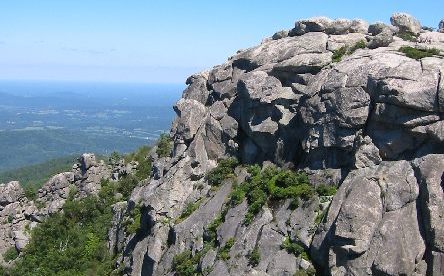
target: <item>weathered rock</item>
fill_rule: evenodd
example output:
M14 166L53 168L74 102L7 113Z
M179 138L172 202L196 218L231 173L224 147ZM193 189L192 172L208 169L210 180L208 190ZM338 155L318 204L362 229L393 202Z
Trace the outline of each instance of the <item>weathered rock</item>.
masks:
M416 168L420 183L419 182L421 193L421 201L423 208L423 220L426 230L426 237L431 246L431 250L436 251L444 252L444 226L442 223L442 214L444 214L444 193L442 188L444 183L444 155L430 155L414 160L413 164Z
M276 40L281 39L287 37L288 37L289 31L285 30L281 30L281 31L275 33L272 37L273 40Z
M0 184L0 206L4 206L17 201L22 197L24 196L24 191L20 185L18 181L13 181L6 184Z
M421 30L421 25L419 21L412 16L408 14L404 13L394 13L390 19L392 25L398 27L400 32L404 32L416 34L419 34Z
M207 89L208 73L206 72L202 72L204 73L197 74L192 76L188 78L186 82L189 86L184 91L182 96L184 99L195 100L201 103L202 104L206 104L210 92Z
M332 53L317 54L313 53L309 53L307 54L301 54L292 58L279 63L274 66L272 70L290 72L298 74L301 73L315 73L320 71L324 67L332 62Z
M375 36L370 38L369 42L367 46L371 49L375 49L381 47L387 47L394 41L392 32L390 31L382 31Z
M15 248L20 252L24 250L29 241L29 237L25 235L22 231L13 231L12 234L13 238L15 242Z
M358 42L365 41L366 39L365 35L360 33L349 33L351 34L337 35L333 35L329 36L328 41L327 49L330 51L335 51L342 47L345 47L350 48L357 44Z
M180 119L178 120L176 130L176 135L181 139L185 141L190 141L194 137L202 123L206 113L205 107L199 102L195 100L181 99L174 108Z
M356 151L354 157L355 161L354 162L354 167L360 169L358 168L363 168L372 166L380 164L382 160L379 154L379 150L372 142L371 138L368 136L363 137L359 135L355 143Z
M86 171L93 166L96 166L97 164L96 159L94 154L90 153L86 153L81 156L79 162L80 160L80 164L83 171Z
M384 23L380 22L376 22L376 23L369 25L368 32L374 36L375 36L384 32L387 32L392 34L393 36L394 31L392 27L389 26Z
M444 272L444 253L440 252L432 252L432 254L430 262L430 275L442 275Z
M108 232L108 248L111 255L114 255L122 251L124 243L124 226L120 224L123 221L126 209L127 209L127 202L120 202L113 205L112 208L113 216L110 228Z
M438 26L438 31L442 33L444 32L444 20L441 20Z
M189 79L187 91L176 107L177 116L171 132L175 148L169 158L159 159L153 155L153 178L134 190L130 203L143 206L144 229L135 236L126 236L122 264L127 275L170 275L175 272L171 266L174 256L188 249L194 254L207 249L198 261L198 268L207 273L211 270L214 275L292 275L299 269L312 269L312 264L281 249L282 241L288 236L309 252L317 271L324 275L423 275L432 271L440 276L443 250L441 228L442 178L444 171L439 154L443 153L444 134L443 115L444 98L443 59L437 56L415 60L398 51L400 47L414 45L392 35L406 32L419 33L417 21L410 16L396 15L392 17L393 27L378 23L368 26L364 21L320 18L298 21L288 35L284 30L263 41L259 46L240 51L223 64ZM230 190L225 182L219 187L209 187L205 177L219 159L235 155L243 163L275 164L304 171L315 187L325 184L338 186L335 196L317 196L301 201L297 210L289 210L290 201L269 201L252 220L250 226L244 223L250 198L233 207L229 202ZM415 47L444 49L444 45L438 32L424 32ZM332 62L332 52L344 46L351 50L338 61ZM201 205L187 218L180 218L186 207L197 203ZM259 263L253 267L249 258L255 248L262 254ZM216 256L229 240L235 242L223 259ZM240 186L248 174L237 168L234 177ZM365 39L367 47L355 49L354 45ZM209 232L209 225L217 219L218 226ZM208 250L209 237L212 244L215 248Z
M320 53L326 51L326 45L328 37L325 33L308 33L304 35L296 37L289 37L277 40L266 42L256 47L252 48L240 53L233 58L233 66L249 71L253 70L261 66L268 64L280 62L303 53Z
M328 28L330 27L333 22L331 19L324 17L316 17L305 20L295 22L295 28L291 30L289 35L292 36L298 35L302 35L309 32L323 32Z

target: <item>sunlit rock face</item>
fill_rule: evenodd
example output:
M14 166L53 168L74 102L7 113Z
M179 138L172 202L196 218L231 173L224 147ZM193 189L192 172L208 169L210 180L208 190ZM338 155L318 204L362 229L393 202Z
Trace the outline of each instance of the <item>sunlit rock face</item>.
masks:
M444 174L444 44L441 33L423 30L418 20L408 14L398 13L391 17L392 26L381 23L368 24L362 20L332 19L321 17L298 21L293 29L280 31L257 46L239 51L225 63L205 72L191 76L187 81L188 87L175 107L177 117L171 129L174 145L172 156L154 161L154 179L134 191L129 203L143 205L145 228L136 234L123 237L125 248L120 263L125 275L171 275L176 269L173 264L174 257L187 250L198 256L193 269L205 275L292 275L299 270L316 270L321 275L442 275L444 255L442 226ZM296 209L290 209L288 201L266 205L248 226L242 222L248 208L248 201L226 210L225 203L233 187L249 177L244 168L236 169L235 180L226 180L217 191L211 188L205 178L206 173L217 165L218 159L236 156L244 164L274 164L295 170L305 170L313 185L326 184L339 186L335 196L327 198L315 196ZM217 227L216 247L207 250L205 243L208 227L224 210L222 223ZM412 58L398 50L405 45L417 49L435 49L439 52L424 58ZM286 237L296 240L309 255L302 257L283 249L282 244ZM188 204L199 201L200 205L188 218L177 220ZM229 251L229 259L217 257L232 237L234 241ZM251 255L254 249L261 253L261 259L252 265ZM405 38L406 33L418 41ZM320 221L319 213L325 214Z

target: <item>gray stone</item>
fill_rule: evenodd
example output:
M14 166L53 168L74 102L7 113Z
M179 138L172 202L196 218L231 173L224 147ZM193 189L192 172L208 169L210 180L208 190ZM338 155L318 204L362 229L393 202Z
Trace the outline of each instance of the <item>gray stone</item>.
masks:
M385 103L377 103L375 107L374 112L372 118L375 121L380 122L386 124L395 124L397 125L411 128L423 125L427 125L435 122L439 120L439 116L435 113L421 111L417 110L413 110L409 108L404 108L393 104Z
M372 243L372 247L377 247L377 249L370 248L370 252L374 253L376 258L373 263L373 268L376 273L381 273L387 275L411 275L415 269L415 264L421 260L424 254L425 248L424 240L422 240L417 219L416 205L414 202L401 209L391 212L385 214L378 231ZM405 244L409 246L400 246Z
M284 250L280 250L275 253L274 253L270 256L266 256L271 258L272 259L269 264L266 271L270 275L294 275L298 268L297 265L298 262L294 255L288 253Z
M0 184L0 205L4 206L17 201L22 197L24 196L24 191L18 181L12 181L6 184Z
M370 39L367 46L371 49L374 49L382 47L387 47L394 41L392 32L390 31L381 31L383 32L379 33L375 36L370 38Z
M217 253L214 249L210 249L205 255L202 259L200 265L201 270L204 271L211 268L215 262L216 261Z
M351 33L358 33L367 34L369 26L369 24L365 21L361 19L354 19L353 21L352 19L351 25L349 31Z
M127 208L127 202L120 202L113 205L112 208L113 217L111 222L111 226L108 232L108 248L111 255L114 255L122 251L124 244L124 228L121 224L124 218L125 212Z
M80 162L82 170L86 171L92 167L92 166L96 166L97 164L96 158L94 154L90 153L85 153L87 154L83 154L80 159Z
M404 13L396 13L391 16L390 20L392 25L398 27L400 32L406 32L415 34L419 34L421 30L421 25L419 21L412 16L408 14Z
M433 251L432 254L431 258L430 263L431 268L430 269L431 273L429 274L434 275L443 275L444 273L444 253L440 252L437 252Z
M430 155L414 160L413 165L417 170L420 183L419 183L421 191L421 202L423 209L424 216L423 220L426 230L426 237L432 248L432 250L444 252L444 226L442 223L442 214L444 214L444 193L442 188L444 172L444 155L433 154L435 155Z
M438 109L437 96L436 98L439 76L438 72L434 71L416 71L416 65L413 64L405 68L411 70L409 74L415 73L418 74L416 79L402 79L395 77L387 77L380 79L369 78L368 88L371 95L379 102L385 102L418 110L433 112Z
M327 24L325 31L327 34L336 35L340 35L349 33L350 29L352 25L352 21L347 19L336 19L338 20L334 20L331 24Z
M379 150L373 143L370 137L368 136L363 137L359 135L356 140L355 145L356 150L354 156L354 167L360 169L358 168L363 168L373 166L380 164L382 160L379 154Z
M13 238L15 242L15 248L20 252L24 250L29 241L29 238L21 231L13 231L12 234Z
M206 72L202 72L204 73L196 74L191 76L187 79L186 84L189 85L184 91L182 96L184 99L195 100L203 104L207 103L208 97L210 92L207 89L208 73Z
M289 31L285 30L281 30L281 31L275 33L272 37L273 40L276 40L281 39L287 37L288 37Z
M311 53L306 54L301 54L292 58L279 63L274 66L272 70L278 71L282 71L296 73L298 74L303 73L314 73L319 72L322 68L326 66L332 62L332 53L317 54Z
M190 141L194 136L203 122L203 119L206 115L206 107L199 102L195 100L182 99L177 102L174 108L179 117L177 124L176 133L179 137L186 141Z
M350 34L338 35L333 35L329 36L328 41L327 49L330 51L335 51L342 47L345 47L350 48L357 44L358 42L362 41L366 41L366 38L364 34L358 33L348 33Z
M226 275L230 275L228 268L225 263L221 260L217 261L213 268L214 269L210 272L209 276L217 276Z
M293 57L299 54L306 53L318 53L326 51L326 45L328 37L325 33L308 33L304 35L296 37L289 37L277 40L272 40L250 49L235 56L233 60L233 66L237 67L241 67L249 71L250 71L256 68L267 64L280 62Z
M393 36L393 32L392 28L384 23L380 22L376 22L376 23L369 25L368 32L374 36L375 36L384 32L387 32L392 34Z
M323 32L331 26L333 22L331 19L324 17L315 17L305 20L297 21L295 24L295 28L290 31L290 36L301 35L302 35L309 32Z
M441 20L439 23L438 27L438 31L442 33L444 32L444 20Z
M347 177L346 181L352 181L348 190L347 195L343 202L335 223L334 235L338 240L344 240L344 244L339 247L347 254L356 255L364 253L370 246L373 235L378 226L383 214L383 203L380 196L381 190L377 182L366 177L366 171L361 170L362 174L355 177Z

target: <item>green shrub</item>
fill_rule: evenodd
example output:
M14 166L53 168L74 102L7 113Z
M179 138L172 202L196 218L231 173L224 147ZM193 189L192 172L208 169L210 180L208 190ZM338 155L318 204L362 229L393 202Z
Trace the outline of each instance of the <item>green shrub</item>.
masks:
M202 202L202 199L201 199L197 201L193 203L193 202L188 203L180 216L176 219L175 223L177 224L181 222L187 218L195 211L199 208Z
M326 214L326 210L323 211L318 213L315 219L315 224L317 225L321 223L324 218Z
M238 160L235 158L227 158L229 159L220 160L217 167L213 169L206 175L206 179L211 186L220 186L222 182L224 180L234 176L234 170L238 164Z
M356 50L361 49L365 49L366 47L366 41L362 40L359 41L350 48L348 52L350 54L354 53Z
M172 267L178 276L194 276L197 264L194 257L193 258L191 250L188 250L174 256L172 264Z
M344 46L334 51L333 52L332 60L333 62L337 62L341 61L344 56L353 54L356 50L366 48L366 43L364 40L360 40L352 46L350 47Z
M204 247L204 249L198 252L193 255L191 250L187 250L174 256L172 263L172 267L176 275L181 276L187 276L202 275L198 270L198 265L202 257L207 253L209 249L208 247Z
M244 200L246 196L246 192L242 186L238 185L234 185L233 189L229 196L229 205L231 206L235 206L239 204Z
M37 197L37 188L35 186L29 185L24 188L25 197L29 200L35 200Z
M316 274L316 270L313 268L309 268L306 270L301 269L295 272L293 276L315 276Z
M347 47L345 46L342 47L334 51L333 52L332 60L333 62L337 62L341 61L343 56L347 54Z
M161 134L157 144L157 148L156 152L159 157L166 157L170 156L172 149L172 144L171 146L172 141L169 135L164 133L162 134Z
M134 234L138 232L141 226L141 208L136 206L130 213L131 218L132 220L130 224L126 226L126 229L129 234Z
M229 254L231 249L235 242L235 240L234 238L230 238L223 247L219 250L218 254L218 258L223 260L227 260L230 259L230 255Z
M288 253L293 254L297 256L301 255L304 251L304 249L301 245L296 242L292 241L288 236L283 242L281 245L281 249L285 249Z
M401 32L396 35L405 41L416 42L417 38L418 37L414 34L410 32Z
M314 194L314 189L309 183L308 177L303 173L297 173L290 170L281 169L273 167L268 167L262 170L259 166L255 165L249 167L248 170L250 176L244 184L235 186L230 196L229 202L231 206L241 203L246 196L248 203L248 209L244 221L245 225L249 225L257 214L262 210L262 207L270 201L273 201L287 199L293 199L290 208L297 208L300 198L305 200L311 198Z
M63 212L51 215L46 220L31 231L31 238L25 250L16 262L15 266L11 268L10 275L106 275L110 275L114 267L113 257L109 255L107 247L108 230L110 226L112 215L110 206L111 202L105 200L94 196L89 196L79 200L73 200L72 197L68 198L63 208Z
M321 185L316 188L317 195L318 194L320 196L332 196L337 192L337 188L333 186L323 185Z
M122 194L125 199L129 198L131 194L135 187L137 187L139 180L135 175L126 175L119 180L119 185L118 183L117 191Z
M124 159L124 156L121 156L118 152L114 151L114 153L113 151L108 159L109 162L108 163L113 165L114 164L118 163L123 157Z
M260 262L261 257L260 252L258 247L256 246L250 253L248 257L249 259L249 265L253 266L251 267L256 267Z
M10 248L6 250L6 251L3 255L3 259L7 262L9 262L15 260L19 255L15 247L10 247Z
M217 215L217 217L207 226L206 231L205 243L206 242L210 244L214 247L218 246L217 245L216 243L217 239L217 230L220 225L224 222L224 219L225 215L223 211L222 214Z
M415 48L408 46L404 46L399 48L399 51L405 54L406 54L407 57L418 60L427 57L431 57L435 55L439 55L440 53L440 51L439 50L434 48L428 49L421 49Z

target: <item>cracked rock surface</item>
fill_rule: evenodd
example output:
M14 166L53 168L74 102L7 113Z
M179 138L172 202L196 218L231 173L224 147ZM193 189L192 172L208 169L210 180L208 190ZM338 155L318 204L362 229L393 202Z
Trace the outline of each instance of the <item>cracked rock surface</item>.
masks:
M187 81L188 87L175 108L177 116L170 132L175 144L172 156L154 162L155 178L134 191L129 203L142 205L147 226L142 232L124 238L125 248L121 260L125 275L174 275L173 257L189 249L194 254L205 252L194 269L205 275L292 275L297 271L315 268L319 275L442 275L444 271L444 191L444 43L439 32L425 31L414 17L402 13L393 15L391 19L393 26L377 23L370 25L361 20L331 19L319 17L296 22L294 30L280 31L259 45L239 52L211 70L191 76ZM224 211L224 204L233 186L243 182L246 175L237 169L234 181L225 181L217 191L211 188L204 176L217 165L218 160L232 156L247 164L271 162L284 167L306 171L313 185L327 184L340 186L333 197L313 197L292 211L287 201L265 206L248 226L242 222L248 208L247 200ZM208 225L221 214L224 220L216 229L216 248L204 250ZM410 58L398 50L404 46L420 49L437 49L440 54L418 59ZM298 240L308 256L303 257L291 254L280 246L287 237ZM198 201L200 205L188 218L176 221L187 205ZM218 251L231 241L228 258L219 258ZM401 34L407 32L418 37L418 42L404 41ZM252 266L250 256L255 249L261 252L261 258ZM339 49L346 49L344 56L337 57Z

